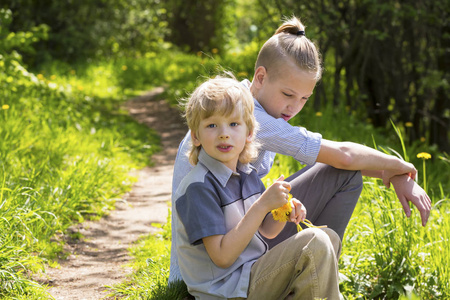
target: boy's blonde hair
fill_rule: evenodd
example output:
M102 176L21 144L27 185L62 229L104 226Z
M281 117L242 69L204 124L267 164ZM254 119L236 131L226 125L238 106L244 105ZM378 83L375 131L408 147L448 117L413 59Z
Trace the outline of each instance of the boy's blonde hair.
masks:
M242 84L233 78L218 76L208 80L199 86L192 94L185 104L185 116L189 129L198 135L199 125L202 120L208 118L215 114L230 116L236 109L242 115L248 131L247 134L252 132L252 142L246 144L239 157L240 163L250 163L257 155L257 146L253 140L257 129L257 123L254 114L254 105L253 98L249 90ZM196 147L192 142L189 160L191 164L196 165L201 146Z
M322 71L320 55L314 43L305 36L305 26L301 23L299 19L294 16L292 18L288 19L279 27L275 33L263 46L260 51L256 62L255 69L261 66L265 67L268 72L273 72L277 73L283 63L285 63L287 59L291 59L300 69L314 74L317 81L321 78ZM271 78L279 77L275 75Z

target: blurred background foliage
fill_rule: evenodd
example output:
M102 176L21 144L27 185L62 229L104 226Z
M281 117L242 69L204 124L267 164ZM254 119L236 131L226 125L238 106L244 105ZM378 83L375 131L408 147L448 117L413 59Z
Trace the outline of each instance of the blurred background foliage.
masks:
M46 61L59 60L71 63L101 58L142 57L149 53L161 54L166 51L199 52L218 54L223 58L232 53L241 53L250 50L252 57L245 62L250 77L258 49L280 24L283 16L297 15L306 25L307 36L317 43L322 54L325 70L323 83L319 84L314 95L314 108L319 111L326 103L354 112L378 127L389 127L391 119L397 124L408 127L409 140L423 140L445 152L449 150L450 103L448 99L449 89L449 65L450 33L448 21L450 1L398 0L377 1L371 0L342 1L338 0L305 1L283 0L227 0L223 1L201 0L78 0L53 1L47 0L5 0L0 6L12 12L8 20L2 20L2 26L0 47L4 51L18 49L26 65L34 68ZM8 36L20 32L24 33L15 45Z

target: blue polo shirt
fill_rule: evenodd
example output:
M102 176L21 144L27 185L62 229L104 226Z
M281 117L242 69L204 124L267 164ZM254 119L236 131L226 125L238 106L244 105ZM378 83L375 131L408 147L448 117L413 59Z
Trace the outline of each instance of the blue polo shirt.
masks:
M181 273L190 293L197 298L206 299L222 299L238 297L246 298L249 284L251 268L254 262L268 250L267 245L257 231L249 244L231 267L225 269L217 267L210 258L202 242L202 238L214 235L224 235L238 224L248 210L265 189L255 169L248 164L238 164L237 172L234 172L223 164L209 156L202 150L199 156L199 162L181 182L175 196L175 207L176 213L173 214L173 229L176 233L176 240L178 260Z

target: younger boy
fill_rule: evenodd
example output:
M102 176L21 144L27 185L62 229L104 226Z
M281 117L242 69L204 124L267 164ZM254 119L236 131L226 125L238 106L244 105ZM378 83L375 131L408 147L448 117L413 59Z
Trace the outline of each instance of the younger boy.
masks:
M218 77L207 81L195 90L186 105L186 119L191 132L192 146L189 156L190 162L195 166L181 182L174 196L173 226L176 233L176 249L181 274L188 287L189 292L198 299L220 299L237 298L260 299L311 299L318 298L339 299L337 258L340 251L340 239L333 230L310 229L302 231L270 250L262 237L273 238L281 232L285 224L273 220L270 211L287 203L290 185L281 177L266 190L256 171L249 163L258 154L253 140L256 125L253 99L248 89L234 79ZM297 199L293 199L293 209L290 216L291 221L297 224L306 218L306 209Z

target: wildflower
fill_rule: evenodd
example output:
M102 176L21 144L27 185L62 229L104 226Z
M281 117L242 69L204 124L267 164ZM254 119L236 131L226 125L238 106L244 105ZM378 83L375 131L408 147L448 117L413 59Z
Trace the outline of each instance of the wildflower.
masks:
M71 70L70 73L71 75L75 75L76 73L76 71L75 70Z
M292 210L292 196L290 193L287 202L282 206L278 208L271 211L274 220L277 221L284 222L289 221L289 216ZM328 227L325 225L321 226L317 226L313 225L311 221L310 221L306 219L305 220L300 222L310 228L323 228ZM297 230L299 231L303 230L303 229L299 223L297 226Z
M242 71L238 73L237 76L240 77L244 77L248 76L248 73L246 71Z
M2 105L2 110L8 110L10 106L6 104Z
M426 165L425 160L429 159L431 158L431 154L424 152L422 152L417 154L417 158L421 158L423 161L423 187L425 191L426 192L427 192L427 188Z
M278 208L271 211L274 220L278 221L283 222L289 221L289 216L292 210L291 201L292 196L290 193L287 202L282 206Z
M319 111L318 113L317 111L315 115L318 117L322 117L323 113L322 115L322 112Z
M422 153L417 154L417 158L421 158L425 160L429 159L431 158L431 154L424 152L420 152Z
M37 77L38 79L43 80L44 79L44 75L42 74L38 74Z
M198 51L197 54L198 57L201 57L202 55L202 51Z
M219 51L217 48L213 48L212 51L213 54L217 54Z
M406 122L405 125L405 127L413 127L413 123L411 122Z
M53 80L57 79L56 78L56 75L51 75L50 79Z
M10 83L14 81L14 79L10 76L8 76L6 80L7 83Z
M123 71L127 70L127 66L125 65L123 65L122 68Z
M421 137L420 140L421 142L425 142L426 140L426 138L425 137Z

